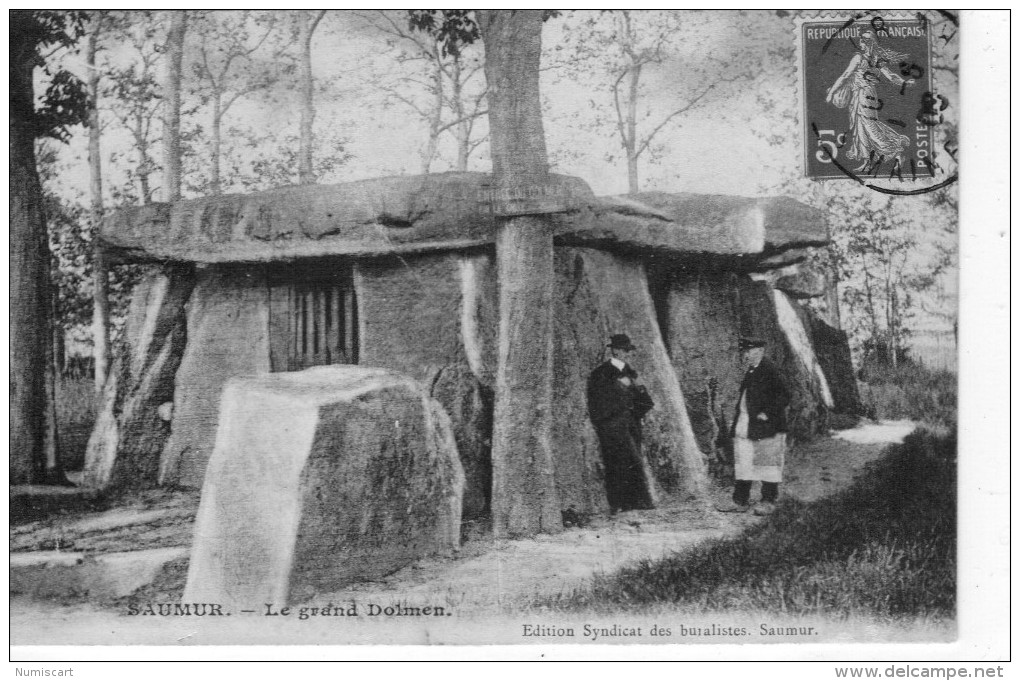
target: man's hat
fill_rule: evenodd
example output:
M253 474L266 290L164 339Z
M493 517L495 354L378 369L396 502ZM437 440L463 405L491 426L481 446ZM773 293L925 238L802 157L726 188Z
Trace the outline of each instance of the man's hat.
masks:
M624 334L615 334L611 336L610 342L606 347L628 351L630 351L637 349L632 343L628 335Z
M741 337L738 341L738 346L739 350L745 350L762 347L766 347L766 341L757 338L747 337Z

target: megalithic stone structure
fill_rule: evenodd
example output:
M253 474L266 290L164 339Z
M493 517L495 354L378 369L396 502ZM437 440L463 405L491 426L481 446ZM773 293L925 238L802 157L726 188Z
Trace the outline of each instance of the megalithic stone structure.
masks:
M258 608L267 603L283 604L337 589L357 579L379 578L427 555L449 553L459 546L463 476L449 419L416 381L390 370L349 366L331 366L229 381L224 391L215 448L205 477L183 602L219 603L234 609Z
M449 417L465 477L462 513L480 529L492 517L494 401L497 361L498 301L495 200L493 176L477 173L438 173L425 176L380 178L331 186L306 186L132 207L109 215L99 236L113 261L167 263L193 272L173 305L175 326L155 323L154 344L138 358L169 348L136 388L122 381L102 405L90 457L95 472L122 470L125 475L91 475L99 489L125 479L152 480L158 467L160 485L201 487L214 448L223 386L231 379L295 371L322 364L382 367L417 381ZM825 215L790 198L759 199L729 196L651 193L618 197L596 197L581 179L550 175L546 189L566 201L565 212L552 215L555 283L553 305L553 472L559 510L582 515L608 512L601 450L586 409L585 379L603 359L609 334L627 332L639 347L634 363L657 406L644 420L642 431L648 486L661 502L705 495L705 477L719 437L730 421L740 379L736 339L749 332L769 339L769 349L794 389L793 427L798 438L824 431L828 411L857 404L846 337L813 325L803 300L820 294L814 254L829 243ZM832 388L828 400L816 364ZM132 434L159 433L142 442Z

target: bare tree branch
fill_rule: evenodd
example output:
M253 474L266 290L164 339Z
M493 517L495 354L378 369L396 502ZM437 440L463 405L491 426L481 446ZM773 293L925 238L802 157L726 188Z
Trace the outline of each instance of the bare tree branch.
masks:
M488 109L479 111L464 116L458 119L449 122L442 125L436 129L436 134L441 133L461 123L469 121L488 114Z
M317 27L321 20L324 16L328 10L323 9L318 11L311 21L309 28L309 34L313 35Z
M628 144L628 139L625 127L625 118L621 106L619 95L619 87L629 70L623 69L612 85L612 89L614 100L614 104L617 116L617 127L625 148Z
M721 83L729 82L733 82L740 79L739 77L734 77L720 80L711 84L693 99L683 106L673 111L650 132L636 150L636 155L639 156L648 146L659 131L674 118L690 110L695 106L706 96Z
M389 95L405 104L411 108L424 118L429 118L429 113L425 110L424 110L415 102L391 86L379 85L378 87Z

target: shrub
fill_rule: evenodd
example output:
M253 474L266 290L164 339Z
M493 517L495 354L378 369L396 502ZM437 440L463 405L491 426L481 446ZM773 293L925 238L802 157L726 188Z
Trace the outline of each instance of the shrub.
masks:
M861 387L862 398L873 417L880 419L909 419L937 427L951 430L955 428L957 409L957 376L950 371L929 369L922 365L906 361L893 368L888 366L883 372L870 372Z
M956 482L956 437L919 430L912 434L846 490L832 498L808 504L786 499L775 514L737 538L710 542L658 562L647 561L613 575L595 579L590 586L545 603L549 608L605 611L645 608L666 603L697 611L737 610L844 617L866 615L890 618L922 616L936 620L952 618L955 612Z

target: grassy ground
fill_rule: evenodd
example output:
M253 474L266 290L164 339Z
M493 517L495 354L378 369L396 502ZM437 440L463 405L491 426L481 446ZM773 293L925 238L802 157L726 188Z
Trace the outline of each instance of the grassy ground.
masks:
M643 609L669 603L692 612L742 611L841 617L867 616L884 618L923 617L938 621L955 617L956 532L955 438L917 431L845 491L835 497L805 505L788 499L768 521L751 528L738 538L705 543L688 552L596 579L591 585L543 604L553 609L605 612Z
M808 504L785 500L774 515L735 538L705 543L688 552L602 577L585 587L541 604L552 609L603 612L657 608L665 604L696 612L743 611L849 618L859 616L894 619L919 617L936 621L953 620L956 606L956 375L908 365L872 381L865 395L880 418L910 418L924 424L839 495Z

